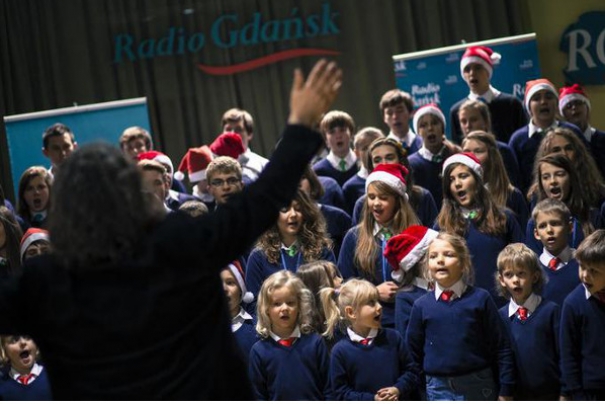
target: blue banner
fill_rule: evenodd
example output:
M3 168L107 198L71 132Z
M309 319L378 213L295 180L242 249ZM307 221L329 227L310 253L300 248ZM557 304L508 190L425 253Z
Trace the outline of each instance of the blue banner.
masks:
M469 94L469 90L460 72L460 61L467 47L480 45L489 47L503 56L500 63L494 66L494 70L491 82L494 87L503 92L513 94L523 101L525 82L541 77L535 33L520 36L470 43L425 51L393 56L397 88L410 93L414 100L416 108L429 103L437 103L446 117L446 132L450 137L449 109L457 102Z
M146 101L145 97L135 99L103 103L10 116L4 118L6 130L13 184L16 197L20 176L28 168L35 165L50 167L50 161L42 154L42 135L46 128L57 122L65 124L72 130L79 145L96 141L105 141L117 146L123 130L131 126L140 126L148 130L150 127Z

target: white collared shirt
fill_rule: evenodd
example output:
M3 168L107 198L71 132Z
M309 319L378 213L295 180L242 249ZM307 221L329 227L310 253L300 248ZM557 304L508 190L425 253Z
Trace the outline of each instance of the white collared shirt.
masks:
M584 132L583 135L586 140L590 143L593 135L596 131L597 130L593 127L589 126L588 127Z
M31 384L38 377L39 377L43 369L43 366L35 362L29 374L33 376L27 384ZM9 374L12 379L15 380L20 383L22 383L18 381L18 378L22 376L22 374L18 373L15 369L11 367Z
M243 153L239 156L238 161L241 164L243 176L245 176L254 182L256 180L268 162L269 160L255 153L249 148Z
M557 270L561 269L569 263L573 257L573 253L576 251L568 246L566 246L562 252L556 257L559 258L559 262L556 269ZM544 266L549 267L549 264L552 258L555 258L555 256L548 251L544 247L542 252L539 258L540 261Z
M401 143L405 143L405 144L408 148L411 147L417 135L410 128L407 133L403 138L400 138L391 131L387 137L388 138L395 140Z
M461 297L465 290L466 290L467 286L462 279L462 278L449 288L446 290L450 290L454 292L451 298L453 300ZM434 295L437 301L439 300L442 293L446 289L441 287L436 281L435 286Z
M583 283L583 287L585 288L585 295L587 301L592 295ZM596 299L596 296L595 297Z
M239 312L236 316L232 318L232 332L235 332L242 327L242 326L246 320L251 320L254 318L242 308L240 306L240 310Z
M356 164L357 160L355 153L349 149L348 154L344 157L345 163L345 171L350 169L354 165ZM334 154L331 150L326 158L331 165L336 169L340 171L340 162L342 159Z
M362 165L357 174L360 178L367 179L369 173L366 167Z
M389 230L392 235L396 235L395 234L390 227L391 226L382 226L376 222L374 224L373 235L374 237L378 237L380 240L384 240L384 234L382 233L382 229L385 228Z
M277 342L278 341L282 339L293 338L300 338L301 336L301 334L299 326L296 326L292 333L287 337L283 338L277 335L271 331L269 331L270 337Z
M538 295L531 293L530 295L522 305L517 304L511 297L508 312L508 316L511 317L517 313L519 307L523 307L527 309L527 315L528 317L535 312L536 308L538 307L541 302L542 298Z
M442 155L446 147L443 144L443 146L437 154L434 154L427 149L423 145L418 151L419 154L425 159L431 161L435 155Z
M368 343L370 346L373 342L378 333L378 329L374 328L371 329L367 337L363 337L354 332L349 326L347 329L348 338L349 337L351 341L360 343L359 342L368 338L370 339Z
M530 121L528 125L528 138L530 138L535 134L539 132L547 133L550 129L555 128L559 126L559 122L558 120L554 120L552 124L549 127L545 128L541 128L537 126L532 122L534 121L530 119Z
M480 99L484 100L487 104L491 103L493 99L497 97L501 92L490 85L488 89L485 93L479 95L471 92L469 93L468 98L471 100L480 100Z

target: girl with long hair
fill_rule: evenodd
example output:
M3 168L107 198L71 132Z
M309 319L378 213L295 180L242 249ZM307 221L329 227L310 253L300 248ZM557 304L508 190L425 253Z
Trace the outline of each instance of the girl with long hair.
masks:
M48 218L51 206L51 200L50 196L52 185L52 177L48 171L43 166L34 166L25 170L20 179L18 189L18 200L17 209L19 216L24 220L24 232L28 227L33 227L47 229L49 225Z

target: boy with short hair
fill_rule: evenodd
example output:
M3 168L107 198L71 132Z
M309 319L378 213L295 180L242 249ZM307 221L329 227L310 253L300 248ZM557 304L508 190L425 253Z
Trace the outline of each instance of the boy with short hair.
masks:
M605 346L603 338L605 334L605 230L597 230L585 239L576 250L576 258L579 264L579 276L581 283L565 300L563 305L560 330L561 352L561 367L563 379L567 389L574 400L605 400L605 372L603 366L605 362Z
M150 151L153 149L153 142L150 133L144 128L137 126L133 126L125 129L119 139L119 145L124 154L131 157L136 162L138 154Z
M340 187L358 171L357 158L351 148L351 138L355 128L355 124L351 116L345 112L341 111L330 111L325 115L320 124L320 131L325 136L327 145L330 150L328 156L313 165L313 169L318 176L325 176L330 177L336 180Z
M233 194L241 192L244 186L243 179L243 172L241 167L237 160L227 156L219 156L210 162L206 170L206 177L209 189L209 193L213 196L217 206L226 203Z
M166 211L170 211L170 209L165 202L169 187L168 176L166 168L160 163L154 160L143 159L137 163L137 165L141 173L143 187L156 196L158 200L164 207Z
M422 139L411 130L409 122L414 109L414 102L410 94L398 89L392 89L383 94L379 103L379 107L383 115L383 120L390 130L388 137L400 142L402 146L408 155L414 153L422 147Z
M61 123L55 123L45 130L42 137L43 143L43 153L51 162L51 168L48 170L50 174L54 176L61 165L77 147L77 142L75 141L75 137L72 131L68 126Z
M342 188L345 199L345 209L349 215L352 214L357 199L365 194L365 182L369 173L366 167L366 161L370 144L375 140L379 138L383 138L384 134L379 129L371 127L366 127L359 131L354 138L354 152L360 164L359 171L346 182Z
M569 293L578 286L579 282L577 275L578 264L573 255L575 250L570 247L568 243L572 230L573 223L569 209L562 201L551 199L544 199L537 204L532 213L532 217L535 224L534 229L534 237L542 242L543 250L539 258L544 271L548 277L548 282L544 288L543 297L561 305Z

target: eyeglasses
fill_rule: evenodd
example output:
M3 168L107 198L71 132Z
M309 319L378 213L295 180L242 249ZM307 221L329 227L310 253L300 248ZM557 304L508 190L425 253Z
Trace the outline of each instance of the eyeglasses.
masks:
M234 177L230 177L225 180L221 179L213 179L210 183L211 186L217 187L221 187L226 183L230 186L236 185L241 183L241 179Z

